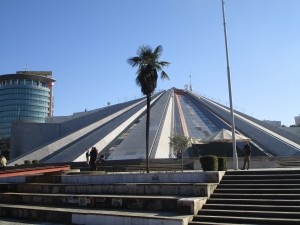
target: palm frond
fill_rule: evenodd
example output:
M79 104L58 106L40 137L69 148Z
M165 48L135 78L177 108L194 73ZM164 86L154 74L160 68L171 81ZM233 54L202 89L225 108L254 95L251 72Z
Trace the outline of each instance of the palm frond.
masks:
M139 47L137 51L137 55L141 58L142 58L144 57L152 54L152 48L150 46L146 45L143 45Z
M163 61L159 61L161 62L157 62L163 67L167 66L171 64L170 62Z
M161 75L161 79L166 79L170 80L169 75L168 77L167 73L165 73L162 69Z
M162 71L164 67L169 65L170 64L172 63L166 62L156 62L153 67L158 71Z
M162 55L163 49L164 48L160 45L159 45L154 49L153 54L154 56L155 54L156 58L158 58Z
M134 67L140 64L141 60L141 58L137 56L136 57L132 57L127 59L128 64L129 64L133 67Z

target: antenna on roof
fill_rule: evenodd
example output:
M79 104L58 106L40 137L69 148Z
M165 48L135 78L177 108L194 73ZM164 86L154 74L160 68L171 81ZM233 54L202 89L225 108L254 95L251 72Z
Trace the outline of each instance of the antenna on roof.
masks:
M26 63L25 67L25 71L28 71L28 65Z
M189 87L190 91L192 91L192 87L191 76L191 70L190 68L190 73L189 78L190 76L190 82Z

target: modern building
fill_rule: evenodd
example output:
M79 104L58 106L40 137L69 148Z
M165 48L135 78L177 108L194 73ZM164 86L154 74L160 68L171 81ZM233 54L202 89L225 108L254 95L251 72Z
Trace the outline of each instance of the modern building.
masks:
M55 81L52 77L52 71L19 71L14 74L0 75L0 143L9 143L11 132L12 123L16 121L22 121L38 123L44 123L46 118L53 115L53 92L52 88Z
M300 115L298 116L296 116L295 119L295 124L296 126L300 126Z
M33 123L14 123L12 131L12 152L13 158L9 165L21 164L26 160L39 160L44 163L51 163L81 161L86 161L85 152L95 146L108 160L145 159L146 98L141 98L135 100L105 107L97 110L78 113L68 117L54 118L45 124ZM192 157L197 149L196 156L206 149L202 148L204 140L213 134L223 129L231 130L231 114L229 108L189 90L181 90L173 88L165 91L152 95L149 140L149 158L172 158L177 157L169 146L170 138L176 134L180 134L190 137L194 142L192 151L187 151L184 157ZM299 137L240 112L235 111L236 132L250 138L254 150L253 154L266 157L281 156L291 157L300 155L300 141ZM244 142L237 142L238 152L243 146ZM226 155L232 156L232 143ZM226 150L222 146L221 151Z

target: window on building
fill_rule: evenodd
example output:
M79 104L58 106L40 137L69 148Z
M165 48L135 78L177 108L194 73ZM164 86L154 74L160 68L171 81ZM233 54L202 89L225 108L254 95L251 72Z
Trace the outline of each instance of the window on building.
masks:
M21 81L20 79L18 84L21 85L22 85L26 84L26 80L21 79Z

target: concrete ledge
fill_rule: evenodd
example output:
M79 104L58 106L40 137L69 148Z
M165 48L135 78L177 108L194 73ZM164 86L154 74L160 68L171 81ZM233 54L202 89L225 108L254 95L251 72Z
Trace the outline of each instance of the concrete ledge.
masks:
M127 210L104 210L82 209L74 208L48 207L36 206L18 205L0 204L0 216L4 217L8 215L12 218L18 218L33 221L43 221L83 225L81 224L96 225L118 224L127 225L187 225L192 219L192 215L179 215L178 213L154 211L150 212L145 212L143 211L139 212Z
M203 205L206 203L207 199L208 198L181 198L183 199L179 199L177 203L178 211L181 213L185 213L190 214L197 215L199 210L202 209Z
M224 171L217 171L205 172L201 171L179 172L157 173L123 173L107 174L103 172L99 171L81 173L77 173L72 171L71 175L63 175L58 179L54 178L52 179L58 183L69 184L100 184L123 183L219 183L225 173ZM31 177L25 175L16 177L8 178L0 178L0 183L12 183L39 182L44 179L42 176Z
M1 184L8 183L25 183L26 181L26 177L24 176L19 176L15 177L10 177L0 178L0 182Z
M1 203L10 204L29 204L53 206L68 207L79 207L103 209L124 209L139 210L172 211L184 214L191 214L196 215L208 198L202 197L185 198L174 196L144 196L122 195L87 195L65 194L47 194L25 193L7 193L0 193Z
M187 217L181 216L172 216L170 217L166 216L160 217L156 215L152 217L145 217L148 215L142 215L142 213L132 213L128 215L119 215L114 213L116 212L112 212L112 214L101 215L81 214L73 214L72 217L72 224L76 224L103 225L111 224L134 225L188 225L188 223L192 220L192 216L185 216Z
M223 171L214 171L210 172L196 171L191 172L179 172L157 173L129 173L109 174L89 175L82 175L62 176L62 183L67 184L100 184L123 183L219 183L223 176L225 172Z
M177 196L204 197L209 197L217 186L217 184L195 183L164 183L156 184L150 183L114 184L103 184L99 185L91 184L82 185L62 184L36 184L2 184L0 187L1 191L6 192L38 193L67 194L104 195L147 195L149 196L154 195Z
M7 193L0 193L0 198L2 203L11 204L28 204L53 206L68 207L83 207L87 208L108 209L124 209L139 210L172 211L177 212L177 205L178 201L182 197L172 196L145 196L123 195L87 195L65 194L47 194L25 193Z
M50 173L62 171L69 170L71 166L67 165L63 165L65 166L50 166L38 167L26 168L14 169L2 171L0 171L0 178L10 177L19 176L38 174L45 173Z

